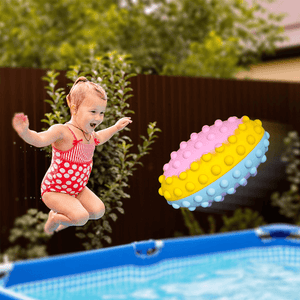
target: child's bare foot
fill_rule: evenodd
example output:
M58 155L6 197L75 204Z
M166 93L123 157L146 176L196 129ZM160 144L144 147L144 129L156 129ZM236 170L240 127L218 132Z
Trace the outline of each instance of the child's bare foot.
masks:
M59 223L56 223L54 219L56 214L56 213L51 210L49 213L48 219L45 225L44 229L45 233L49 234L53 234L54 231L59 227Z
M70 226L64 225L59 225L57 229L54 231L58 232Z

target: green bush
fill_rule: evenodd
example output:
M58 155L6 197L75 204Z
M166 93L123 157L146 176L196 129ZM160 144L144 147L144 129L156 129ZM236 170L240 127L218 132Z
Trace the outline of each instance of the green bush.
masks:
M26 214L20 217L16 218L14 223L14 227L10 230L9 241L11 245L4 253L4 255L7 255L10 261L23 260L23 259L43 257L48 255L47 250L47 242L50 238L50 236L44 233L44 226L47 220L48 215L36 209L29 209Z
M293 223L300 226L300 195L299 191L300 177L300 139L298 133L295 131L290 131L283 141L286 146L285 150L281 157L282 161L287 163L286 168L287 180L290 184L289 190L284 192L281 194L278 192L274 192L271 196L272 205L279 207L279 212L288 218L292 219Z
M259 213L247 208L243 210L240 208L234 211L233 216L229 217L226 216L222 216L223 221L223 225L218 232L224 232L237 231L247 229L255 228L259 226L266 225L266 224L262 216L259 215ZM184 219L184 222L188 230L189 235L192 236L196 235L213 234L217 232L216 226L216 222L215 218L211 215L208 216L207 221L209 225L208 233L200 226L199 221L195 218L195 214L187 209L181 207L181 211ZM180 232L175 232L175 236L181 236L184 235Z
M244 210L240 208L236 210L235 209L233 216L231 217L224 216L222 217L224 224L220 230L220 232L225 232L242 230L255 228L259 226L266 225L266 224L262 216L259 215L259 213L252 210L248 208L244 209Z
M186 228L187 228L190 236L201 235L207 234L204 230L200 225L198 221L195 217L195 214L187 209L188 208L180 208ZM212 234L216 232L216 221L213 216L209 215L207 218L207 220L209 224L209 234ZM178 232L174 234L178 236L181 234Z
M108 141L95 149L93 170L88 185L100 198L104 202L106 209L105 215L100 220L89 221L84 227L77 227L77 237L82 238L84 249L101 248L104 241L111 244L111 221L115 222L118 217L118 213L124 214L123 204L123 200L131 197L127 192L129 177L132 176L138 165L142 165L141 158L149 153L151 144L157 139L156 133L160 131L156 126L156 122L148 123L147 133L147 137L141 136L143 143L137 146L138 153L132 153L133 142L126 134L130 130L130 126L126 127L123 131L117 133ZM132 73L133 68L130 60L127 55L120 55L115 52L111 52L104 56L96 58L90 58L87 63L77 66L72 66L65 76L73 82L80 76L84 76L93 82L100 84L106 91L108 98L108 103L103 123L99 126L100 130L114 125L117 120L134 112L130 110L127 101L132 96L129 78L137 74ZM56 89L58 73L50 70L44 78L49 84L46 88L51 100L46 100L51 106L52 112L45 114L46 119L41 120L50 126L56 123L64 123L68 121L70 116L68 112L68 108L65 101L66 93L62 88ZM52 148L48 147L46 150L50 152Z

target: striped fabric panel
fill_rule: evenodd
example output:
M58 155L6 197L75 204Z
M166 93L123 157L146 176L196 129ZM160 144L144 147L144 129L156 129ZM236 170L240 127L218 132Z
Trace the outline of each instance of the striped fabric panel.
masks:
M71 151L59 151L61 155L61 159L78 163L88 163L92 160L95 147L95 145L93 144L88 144L78 143L77 145L73 147Z

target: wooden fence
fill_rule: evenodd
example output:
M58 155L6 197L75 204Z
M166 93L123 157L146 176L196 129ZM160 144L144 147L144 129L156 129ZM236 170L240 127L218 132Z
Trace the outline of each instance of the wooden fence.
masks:
M124 200L125 215L120 217L113 227L113 245L122 244L144 239L172 237L175 231L184 229L180 212L170 207L158 193L159 184L157 179L162 173L162 167L169 159L169 154L178 148L180 142L189 139L191 132L199 132L204 125L212 125L216 119L224 120L231 116L239 116L247 115L252 119L259 119L288 124L299 130L299 121L300 103L299 98L300 84L290 83L179 77L172 77L152 75L140 75L131 79L134 96L129 101L131 108L134 112L130 135L135 144L141 142L140 135L146 135L148 122L157 121L157 125L162 131L157 142L153 145L151 154L143 158L144 167L139 167L130 181L130 199ZM0 106L1 126L0 130L1 148L1 164L0 237L0 252L6 247L9 230L12 226L15 218L25 213L28 208L37 208L46 212L45 206L40 199L40 183L50 163L43 151L25 144L14 131L11 125L13 113L23 111L29 116L30 128L40 132L44 125L40 120L51 110L43 100L48 97L44 88L46 84L41 78L47 71L36 69L0 68ZM63 71L59 77L60 87L66 87L67 81Z

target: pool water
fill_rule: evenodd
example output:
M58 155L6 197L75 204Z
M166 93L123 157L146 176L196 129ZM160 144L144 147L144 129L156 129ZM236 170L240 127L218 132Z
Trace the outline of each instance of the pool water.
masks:
M300 284L300 249L295 247L279 246L264 248L252 248L201 256L167 260L154 265L139 267L127 266L75 275L38 282L22 284L12 287L14 291L35 299L56 300L63 299L82 300L107 299L111 300L126 299L131 300L138 299L181 300L203 300L251 300L255 299L264 300L299 300Z

